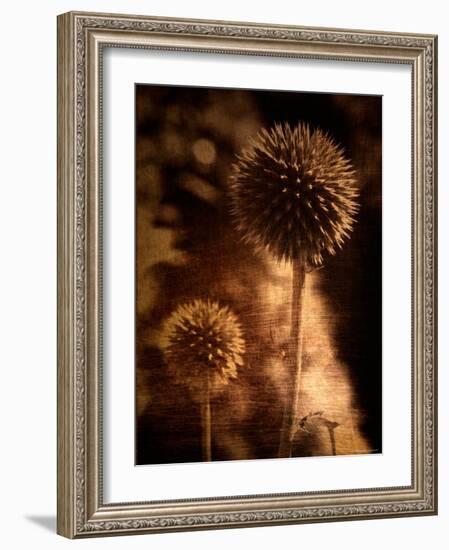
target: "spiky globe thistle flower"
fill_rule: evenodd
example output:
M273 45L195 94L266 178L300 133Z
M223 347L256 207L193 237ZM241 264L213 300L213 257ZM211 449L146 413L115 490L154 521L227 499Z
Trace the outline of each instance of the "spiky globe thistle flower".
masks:
M226 306L221 306L215 301L197 299L191 302L180 305L170 316L164 326L165 339L164 352L166 360L172 373L178 382L187 386L194 395L200 395L204 388L204 381L208 378L210 391L214 391L226 384L232 379L237 377L237 368L243 365L243 357L245 346L241 327L236 315Z
M320 267L326 254L334 254L351 232L358 207L355 172L343 151L328 134L317 128L312 130L308 124L300 123L295 127L285 124L276 124L269 130L263 129L237 159L231 182L231 211L236 226L245 242L253 245L258 250L267 250L278 260L292 261L300 256L308 269Z

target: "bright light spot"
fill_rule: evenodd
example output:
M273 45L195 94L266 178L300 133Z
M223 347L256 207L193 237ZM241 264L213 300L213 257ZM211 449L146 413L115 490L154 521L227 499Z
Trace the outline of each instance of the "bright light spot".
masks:
M203 164L209 165L215 162L216 156L216 150L215 146L212 141L204 138L200 138L193 143L192 149L196 159Z

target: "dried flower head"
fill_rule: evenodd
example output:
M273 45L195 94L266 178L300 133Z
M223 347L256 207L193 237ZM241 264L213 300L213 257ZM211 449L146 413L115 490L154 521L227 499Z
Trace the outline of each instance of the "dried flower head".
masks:
M270 130L263 129L237 159L231 183L231 210L236 227L242 235L243 240L261 250L267 250L279 260L291 261L301 256L308 268L320 267L326 254L334 254L351 232L358 209L355 173L343 151L328 134L319 129L311 129L308 124L300 123L293 128L286 123L274 125Z
M189 387L194 394L203 390L208 375L211 390L216 390L237 376L237 367L242 366L245 346L241 328L236 315L226 306L222 307L215 301L197 299L191 302L179 306L171 315L166 322L164 328L165 339L164 352L166 360L172 373L178 382Z

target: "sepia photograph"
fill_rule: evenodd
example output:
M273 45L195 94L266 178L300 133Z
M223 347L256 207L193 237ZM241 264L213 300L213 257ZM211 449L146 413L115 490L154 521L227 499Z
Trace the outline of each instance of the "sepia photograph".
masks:
M135 465L353 455L382 454L382 96L135 84L135 201L136 225L135 278Z

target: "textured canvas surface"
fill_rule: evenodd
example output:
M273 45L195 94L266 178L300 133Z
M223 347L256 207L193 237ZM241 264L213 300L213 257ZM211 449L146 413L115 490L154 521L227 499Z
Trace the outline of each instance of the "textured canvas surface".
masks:
M371 453L382 451L381 384L381 333L382 221L381 142L382 98L367 96L136 85L136 464L142 464ZM287 421L295 427L287 455L279 449ZM300 257L304 268L304 292L296 292L294 273ZM300 328L295 333L302 341L299 352L291 333L300 300ZM324 250L320 262L300 254L305 250ZM299 362L301 372L294 414L295 371ZM348 186L355 186L353 211L347 195ZM341 213L346 207L352 220L347 229ZM330 142L313 142L319 130ZM244 193L236 198L235 185Z

